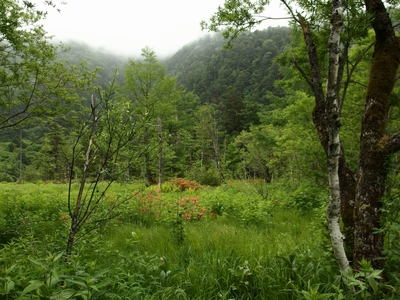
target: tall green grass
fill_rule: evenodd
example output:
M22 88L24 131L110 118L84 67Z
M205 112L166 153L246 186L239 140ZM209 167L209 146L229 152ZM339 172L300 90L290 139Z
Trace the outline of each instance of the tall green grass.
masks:
M284 193L274 193L281 196L267 200L259 195L253 187L236 182L217 188L198 188L193 184L179 181L179 185L167 185L161 192L155 187L147 188L140 184L114 185L105 198L104 205L111 201L122 201L116 218L100 229L87 233L84 239L77 243L73 256L65 259L62 255L69 223L64 217L66 213L66 186L52 184L0 185L0 211L3 217L2 230L14 230L13 240L3 241L3 247L0 251L0 299L243 299L383 299L396 299L398 292L390 286L377 283L377 291L370 283L379 282L379 274L365 267L365 275L354 275L354 291L345 286L333 258L324 222L324 211L315 204L312 209L302 203L300 211L289 197L283 198ZM312 196L302 197L302 201Z
M174 239L173 226L138 227L130 225L116 227L107 234L105 239L109 241L121 252L127 254L136 251L140 253L153 253L167 261L170 271L181 271L180 276L176 276L173 280L174 285L183 287L186 293L191 295L189 299L275 299L294 299L294 283L297 289L307 287L308 281L318 284L323 276L326 283L333 279L337 269L331 260L326 260L326 255L321 242L322 238L320 226L314 223L310 218L302 216L292 210L286 209L277 209L265 227L248 225L244 224L236 219L229 220L229 216L218 217L202 222L188 222L184 223L185 237L183 243L179 244Z

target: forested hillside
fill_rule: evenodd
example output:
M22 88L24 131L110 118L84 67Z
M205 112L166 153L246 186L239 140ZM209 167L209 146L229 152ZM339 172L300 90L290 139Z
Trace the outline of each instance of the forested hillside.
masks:
M266 91L279 92L274 85L275 81L282 78L277 64L273 62L274 58L283 51L284 47L289 44L289 27L276 27L265 30L245 33L232 43L230 48L225 47L227 43L220 34L209 35L180 49L176 54L167 61L168 70L173 76L177 76L177 83L183 85L185 89L193 92L200 97L201 103L219 103L222 99L229 98L227 88L242 98L266 104Z
M234 138L242 131L250 128L251 124L259 124L259 113L268 103L266 96L267 92L277 95L283 94L273 83L282 77L274 60L289 42L289 29L277 27L245 34L233 42L233 49L225 49L226 42L218 35L210 35L183 47L174 56L163 62L157 62L156 53L151 54L153 60L149 63L144 56L136 61L94 49L85 44L71 42L58 53L58 60L72 66L82 66L96 73L92 86L78 91L78 102L68 104L72 110L67 113L55 114L33 119L28 123L4 129L0 134L0 181L16 181L49 180L64 181L68 178L70 148L76 128L85 118L81 112L89 109L92 95L97 96L97 90L106 88L113 79L114 73L118 70L115 81L120 99L125 98L133 104L138 96L135 90L129 97L129 91L135 83L127 78L130 67L135 69L142 59L145 65L151 65L156 69L148 70L147 76L161 76L159 84L167 77L171 82L169 88L163 85L162 89L171 89L169 93L175 93L174 99L164 100L164 110L161 114L161 103L159 98L150 104L141 103L144 110L151 110L153 115L150 120L149 135L137 144L145 143L140 147L133 145L131 151L137 152L137 161L133 158L127 178L143 178L150 183L156 181L157 173L157 117L163 116L163 127L166 132L164 162L166 178L173 176L192 176L209 172L219 183L221 179L240 176L236 173L237 165L242 159L233 142ZM231 170L225 175L226 170L222 169L228 156ZM149 153L141 154L141 147L150 147ZM216 161L220 168L215 168ZM146 55L150 55L148 48ZM151 89L145 93L152 93Z
M227 43L220 34L210 35L186 46L181 49L171 58L167 62L168 70L172 75L177 77L177 83L182 85L187 90L192 92L198 96L201 104L216 104L221 114L222 130L230 134L236 134L244 129L248 129L250 124L260 123L256 113L258 105L268 105L267 91L277 95L282 95L282 90L275 86L275 81L282 78L278 64L273 61L282 51L289 42L289 29L285 27L278 27L265 30L245 33L231 44L232 48L227 49Z

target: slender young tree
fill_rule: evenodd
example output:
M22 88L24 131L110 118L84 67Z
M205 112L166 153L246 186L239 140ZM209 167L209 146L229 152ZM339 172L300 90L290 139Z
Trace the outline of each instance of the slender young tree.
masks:
M158 187L161 189L163 178L163 137L162 126L162 122L161 118L158 117L157 122L158 129L159 147L159 152L158 150L159 156L159 162L158 181Z
M221 182L225 184L225 178L223 169L221 156L220 149L220 132L217 117L217 111L214 105L207 104L200 107L196 114L197 125L195 126L201 154L201 163L202 167L210 158L214 163L215 167L219 175Z
M343 4L342 0L334 0L332 3L331 26L331 32L328 42L329 52L328 71L326 91L326 101L327 105L326 112L328 124L327 130L329 135L327 159L328 159L328 174L330 190L330 199L327 212L327 221L336 260L341 270L346 273L348 272L350 265L345 252L344 241L344 237L340 228L340 203L341 201L339 175L339 162L341 145L340 138L340 123L339 86L340 81L338 80L339 73L340 40L343 23Z
M136 136L142 125L135 122L130 112L126 110L126 103L118 102L115 98L114 80L109 87L99 93L97 102L93 96L89 116L79 129L73 147L70 167L68 197L68 209L71 222L66 248L67 256L71 255L75 242L86 233L102 225L115 216L114 209L122 202L114 201L103 214L98 212L100 206L108 189L114 181L124 174L126 169L123 162L119 158L124 149ZM75 173L80 173L78 194L75 199L72 194L72 185L75 180ZM83 165L78 164L80 156L84 153Z

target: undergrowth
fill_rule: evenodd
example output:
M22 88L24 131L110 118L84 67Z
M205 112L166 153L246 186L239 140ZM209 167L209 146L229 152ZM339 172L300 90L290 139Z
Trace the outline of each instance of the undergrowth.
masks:
M253 189L233 182L217 188L206 187L180 179L166 184L163 190L142 185L115 185L104 198L103 206L130 197L116 206L115 218L102 228L89 232L77 244L72 257L65 257L64 250L69 223L69 218L65 208L64 186L51 184L33 185L3 185L0 191L2 244L0 251L0 299L399 299L400 286L395 272L387 274L390 281L383 281L381 271L372 269L368 262L362 262L361 272L341 275L336 265L326 235L323 210L317 205L302 205L312 195L296 191L285 198L279 193L270 192L268 200ZM392 225L389 236L392 240L398 233ZM396 254L399 250L389 248L387 253ZM398 263L394 254L388 261ZM390 240L391 245L398 245L396 241Z

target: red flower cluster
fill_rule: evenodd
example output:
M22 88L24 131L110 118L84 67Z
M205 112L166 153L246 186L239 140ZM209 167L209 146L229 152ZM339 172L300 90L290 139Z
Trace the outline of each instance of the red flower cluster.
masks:
M69 218L70 217L66 214L62 214L60 218L58 219L64 223L66 223Z
M185 197L181 197L176 200L169 201L168 199L165 199L163 193L160 192L160 190L156 190L144 195L137 195L137 202L140 215L150 215L155 217L157 221L163 221L168 220L175 216L178 212L185 220L192 221L201 220L203 216L207 214L207 209L200 205L199 196Z
M170 182L176 186L179 190L184 191L189 189L192 190L196 190L200 188L200 186L197 182L193 181L186 180L182 178L175 178L170 181Z
M198 197L189 197L185 198L182 198L178 199L177 203L179 207L181 210L180 212L184 219L189 220L199 220L206 214L207 210L208 209L202 208L201 208L199 203L198 202Z

